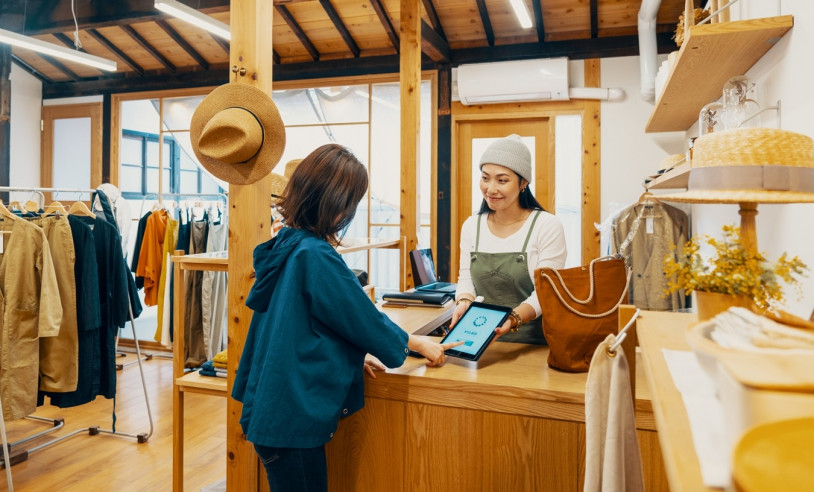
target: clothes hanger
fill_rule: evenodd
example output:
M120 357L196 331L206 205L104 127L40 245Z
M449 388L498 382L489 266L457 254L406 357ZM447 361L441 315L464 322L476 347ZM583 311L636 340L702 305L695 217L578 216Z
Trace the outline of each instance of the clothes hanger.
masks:
M39 203L32 200L28 200L23 207L25 211L30 212L35 212L39 211L40 207Z
M8 206L9 211L13 210L22 211L23 209L22 204L21 206L20 202L15 200L16 201L11 201Z
M68 211L62 203L58 201L54 201L46 206L44 210L43 215L55 214L60 215L67 215Z
M68 210L68 214L82 216L86 216L91 217L95 219L96 215L91 211L83 201L77 201L72 204Z
M0 201L0 216L2 216L13 220L17 220L18 218L15 214L8 210L1 200Z

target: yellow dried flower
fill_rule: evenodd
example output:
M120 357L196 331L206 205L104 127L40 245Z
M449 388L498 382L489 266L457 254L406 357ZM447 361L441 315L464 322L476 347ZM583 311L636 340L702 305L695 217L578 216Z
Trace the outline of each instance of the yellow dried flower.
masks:
M724 225L723 230L723 240L718 240L708 235L691 238L678 253L675 244L671 245L671 253L664 258L664 272L669 281L664 295L683 289L687 294L696 290L700 291L749 296L759 308L767 308L772 304L783 302L784 296L780 280L795 286L800 294L799 278L809 268L796 256L790 259L784 252L775 263L768 262L762 253L752 250L747 250L742 247L740 226ZM715 250L715 257L706 262L699 252L703 241Z

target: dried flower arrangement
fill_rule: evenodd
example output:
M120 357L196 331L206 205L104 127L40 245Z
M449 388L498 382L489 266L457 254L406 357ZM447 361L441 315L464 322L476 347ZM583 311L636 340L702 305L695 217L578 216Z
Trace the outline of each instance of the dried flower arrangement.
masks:
M800 289L798 276L803 276L808 267L796 256L790 259L784 252L776 262L770 263L759 251L743 248L740 227L725 224L723 228L723 239L719 240L707 235L693 238L686 243L679 254L668 254L664 260L664 272L668 279L667 295L683 288L687 294L693 291L711 292L734 295L744 295L752 299L758 308L765 309L783 302L784 298L781 280ZM699 252L703 241L715 249L715 257L706 262ZM672 249L674 253L678 247L673 244Z
M675 33L673 37L679 49L682 45L684 40L684 33L685 29L684 22L684 13L682 12L679 17ZM696 25L700 22L705 19L710 15L710 11L699 8L693 10L694 21L692 25Z

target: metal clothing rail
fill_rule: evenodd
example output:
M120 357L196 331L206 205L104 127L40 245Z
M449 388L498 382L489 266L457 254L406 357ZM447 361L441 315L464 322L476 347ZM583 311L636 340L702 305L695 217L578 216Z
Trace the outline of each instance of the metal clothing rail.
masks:
M163 198L216 198L223 201L225 205L228 204L228 197L226 193L148 193L143 196L139 216L143 216L145 212L144 207L145 202L149 199L154 199L163 204Z
M77 430L27 450L26 459L28 454L56 443L73 436L87 431L91 435L105 433L136 438L138 443L146 443L153 434L154 427L142 361L131 304L128 299L129 315L138 361L144 397L149 423L149 433L133 434L101 429L97 426ZM7 192L11 191L24 192L67 193L84 194L94 194L97 189L78 189L31 187L14 187L0 186L0 192ZM18 445L62 427L64 420L50 419L29 416L35 420L50 421L54 423L54 428L22 439L14 443L7 444L3 434L4 455L9 483L11 485L10 464L5 452L13 446Z

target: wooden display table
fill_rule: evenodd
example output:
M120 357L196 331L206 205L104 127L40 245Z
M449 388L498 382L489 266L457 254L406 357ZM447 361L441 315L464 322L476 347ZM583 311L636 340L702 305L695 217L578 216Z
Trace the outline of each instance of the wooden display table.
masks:
M685 333L689 325L697 320L695 314L655 312L647 311L640 314L637 331L642 357L642 366L647 376L647 382L652 398L652 405L670 490L674 492L683 491L715 491L721 489L706 487L702 480L700 467L693 442L688 416L680 393L674 384L663 354L663 349L674 350L691 350L685 339Z
M567 491L582 490L585 464L584 396L587 373L573 374L556 371L547 366L548 347L494 342L477 364L449 357L442 368L427 367L424 359L408 358L403 366L366 379L366 408L340 422L336 436L327 446L330 491L387 490L502 490ZM647 490L667 490L647 387L642 371L638 371L636 408L638 433ZM426 308L406 308L415 312Z

